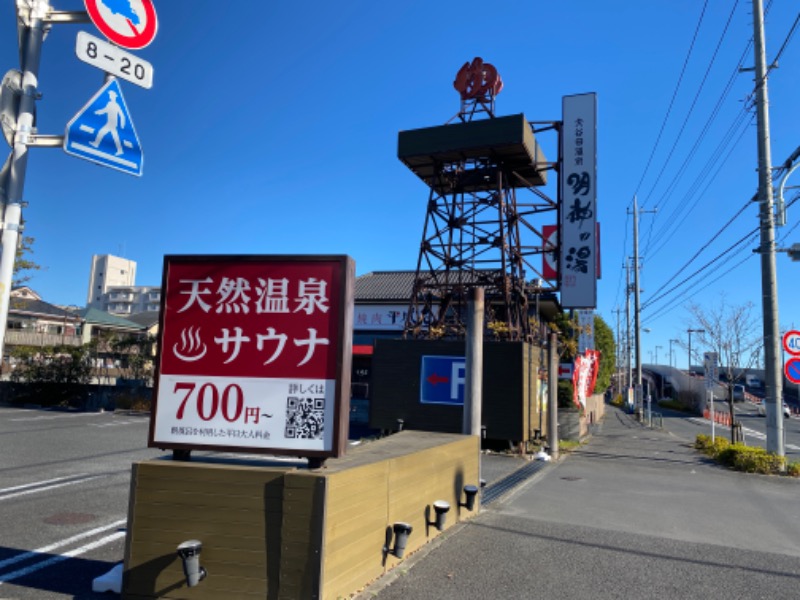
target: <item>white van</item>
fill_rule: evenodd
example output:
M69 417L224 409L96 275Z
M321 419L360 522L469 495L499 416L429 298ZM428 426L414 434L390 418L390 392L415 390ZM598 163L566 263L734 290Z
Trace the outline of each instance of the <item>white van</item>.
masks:
M749 374L745 376L745 382L747 386L757 388L762 388L763 384L759 377Z

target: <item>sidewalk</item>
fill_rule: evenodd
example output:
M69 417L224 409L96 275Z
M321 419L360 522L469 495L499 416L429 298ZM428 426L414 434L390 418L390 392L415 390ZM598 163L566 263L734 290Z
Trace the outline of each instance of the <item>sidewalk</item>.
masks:
M719 467L695 452L688 443L664 431L646 429L623 411L608 406L607 415L587 445L543 469L488 505L475 519L452 529L366 590L358 598L429 600L495 598L725 598L793 598L800 583L800 482L790 478L742 474Z

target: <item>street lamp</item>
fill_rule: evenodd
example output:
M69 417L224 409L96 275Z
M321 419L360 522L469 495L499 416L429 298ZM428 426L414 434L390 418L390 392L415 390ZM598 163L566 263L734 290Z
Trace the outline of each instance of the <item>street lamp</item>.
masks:
M691 333L706 333L706 330L702 329L693 329L689 328L691 329L687 329L688 337L688 374L692 375L691 374Z
M657 345L655 347L655 364L658 365L658 351L659 349L663 349L663 346Z
M680 343L680 340L674 339L670 339L669 342L670 346L669 349L669 353L670 357L669 358L670 362L669 366L672 367L673 365L673 355L672 344L675 343Z

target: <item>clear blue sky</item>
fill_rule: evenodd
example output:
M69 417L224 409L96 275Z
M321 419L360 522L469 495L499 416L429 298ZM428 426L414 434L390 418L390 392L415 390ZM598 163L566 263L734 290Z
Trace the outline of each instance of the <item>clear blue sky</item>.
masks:
M154 43L136 53L155 66L155 85L150 91L120 82L144 151L144 176L137 178L91 164L56 149L32 149L26 187L26 234L36 238L33 258L44 267L29 284L51 303L84 305L91 255L111 252L138 262L137 285L159 285L164 253L346 253L355 259L358 272L415 268L428 191L396 158L397 131L442 124L458 112L459 99L451 84L460 65L478 55L496 66L506 85L496 102L498 115L524 113L529 120L560 120L561 96L585 92L598 93L599 218L602 228L602 268L598 312L616 330L616 307L624 308L624 260L632 254L630 206L635 193L646 210L658 207L658 213L642 215L643 303L666 290L710 261L757 226L757 207L750 206L711 243L712 236L754 195L757 185L754 113L746 110L754 74L736 71L753 65L751 1L651 0L502 1L491 4L469 1L339 2L190 2L186 0L155 0L160 26ZM760 266L749 242L730 262L705 270L699 285L679 288L643 311L645 363L659 344L659 362L666 362L670 338L686 338L688 300L710 307L725 293L728 303L761 305ZM75 36L81 30L100 36L93 25L55 25L45 43L40 77L39 132L57 135L103 83L101 72L75 58ZM800 143L800 34L787 44L769 81L773 163L780 164ZM800 265L777 255L781 325L800 324L796 299L800 293ZM799 11L795 0L773 0L767 20L767 51L770 62L781 48ZM0 56L6 69L18 66L14 1L5 0L0 11ZM800 242L800 205L789 210L789 223L777 236ZM80 0L50 0L57 10L82 10ZM555 157L554 137L541 137L547 156ZM686 351L677 349L677 363L685 365ZM683 266L707 243L695 262Z

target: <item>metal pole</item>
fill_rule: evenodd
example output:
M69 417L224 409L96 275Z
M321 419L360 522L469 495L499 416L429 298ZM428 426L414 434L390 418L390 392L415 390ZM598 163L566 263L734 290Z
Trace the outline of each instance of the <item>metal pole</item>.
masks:
M481 436L482 379L483 361L482 346L483 348L483 340L484 288L478 287L469 289L468 310L465 386L465 401L463 415L463 427L462 432L467 435Z
M547 433L551 459L555 461L559 456L558 417L558 409L557 405L559 364L558 359L558 335L553 331L550 335L549 346L549 378L550 384L548 390L548 429Z
M8 200L3 210L2 234L0 241L2 252L0 259L0 362L4 356L4 347L15 258L19 240L23 197L28 155L28 141L33 132L35 106L41 53L45 30L44 19L49 9L48 0L33 0L30 4L30 12L28 26L21 28L20 53L22 76L22 92L17 119L17 125L11 157L7 194ZM18 6L18 12L22 9Z
M775 241L768 99L762 0L753 0L754 44L755 62L758 153L758 167L760 218L760 252L761 256L763 331L765 355L765 396L767 451L780 456L784 456L782 400L782 373L778 362L779 350L779 316L777 300L777 284L775 254Z

